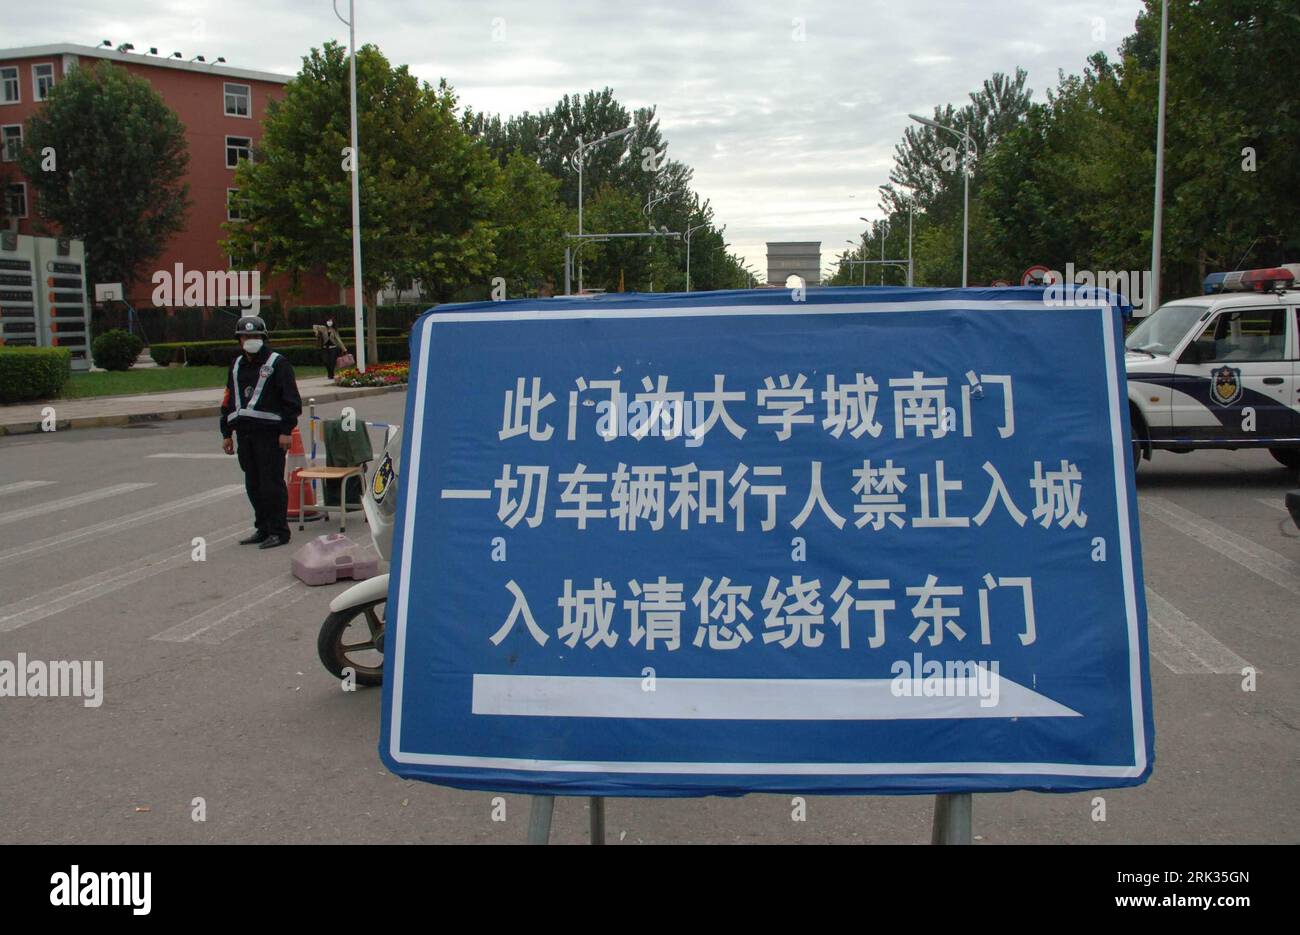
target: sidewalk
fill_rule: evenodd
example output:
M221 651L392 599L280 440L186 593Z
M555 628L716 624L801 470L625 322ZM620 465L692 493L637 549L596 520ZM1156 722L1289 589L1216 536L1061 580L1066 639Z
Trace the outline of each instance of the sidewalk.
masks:
M204 389L136 395L107 396L82 399L59 399L16 404L0 405L0 436L42 432L43 409L52 406L57 430L118 426L146 422L191 418L218 417L224 390L223 386ZM336 386L324 376L298 380L305 415L310 397L318 403L335 402L404 390L406 386L342 388Z

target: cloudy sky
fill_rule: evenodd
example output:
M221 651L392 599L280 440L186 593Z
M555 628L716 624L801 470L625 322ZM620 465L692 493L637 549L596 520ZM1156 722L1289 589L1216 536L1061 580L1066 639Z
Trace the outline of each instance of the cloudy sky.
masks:
M767 240L820 240L824 267L864 226L857 217L878 217L877 195L911 111L928 115L936 104L960 103L993 72L1025 67L1037 101L1056 83L1058 71L1079 72L1089 53L1113 50L1133 26L1140 0L673 0L487 0L357 0L358 42L375 42L394 63L406 63L424 80L449 79L465 104L502 115L546 108L564 93L610 86L625 107L656 105L670 156L695 168L695 190L711 200L731 246L762 276ZM66 42L95 46L102 40L227 59L230 65L294 74L306 49L333 38L346 42L347 31L325 0L53 0L40 4L6 3L0 18L0 47Z

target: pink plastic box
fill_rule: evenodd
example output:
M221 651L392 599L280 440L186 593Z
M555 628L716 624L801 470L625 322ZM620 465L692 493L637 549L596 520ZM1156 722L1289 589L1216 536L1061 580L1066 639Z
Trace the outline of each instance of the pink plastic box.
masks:
M333 533L316 537L296 552L292 559L292 573L309 586L330 584L341 578L349 578L359 581L375 576L378 572L378 558L362 546L352 542L345 534Z

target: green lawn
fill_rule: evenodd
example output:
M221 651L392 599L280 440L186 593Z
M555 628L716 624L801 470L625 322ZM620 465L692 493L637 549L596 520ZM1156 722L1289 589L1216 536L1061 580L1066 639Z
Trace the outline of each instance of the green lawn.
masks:
M190 390L221 387L226 380L227 368L218 366L179 367L135 369L119 372L74 373L65 387L62 398L81 398ZM295 374L298 378L325 376L324 367L296 367Z

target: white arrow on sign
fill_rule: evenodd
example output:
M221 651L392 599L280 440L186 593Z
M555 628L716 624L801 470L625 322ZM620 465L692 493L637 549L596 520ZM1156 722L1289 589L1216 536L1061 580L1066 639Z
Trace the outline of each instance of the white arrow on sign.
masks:
M710 720L880 720L1041 717L1081 717L1080 713L977 665L976 675L964 678L896 679L797 679L657 678L652 684L637 677L608 677L477 674L473 676L472 713L483 715Z

